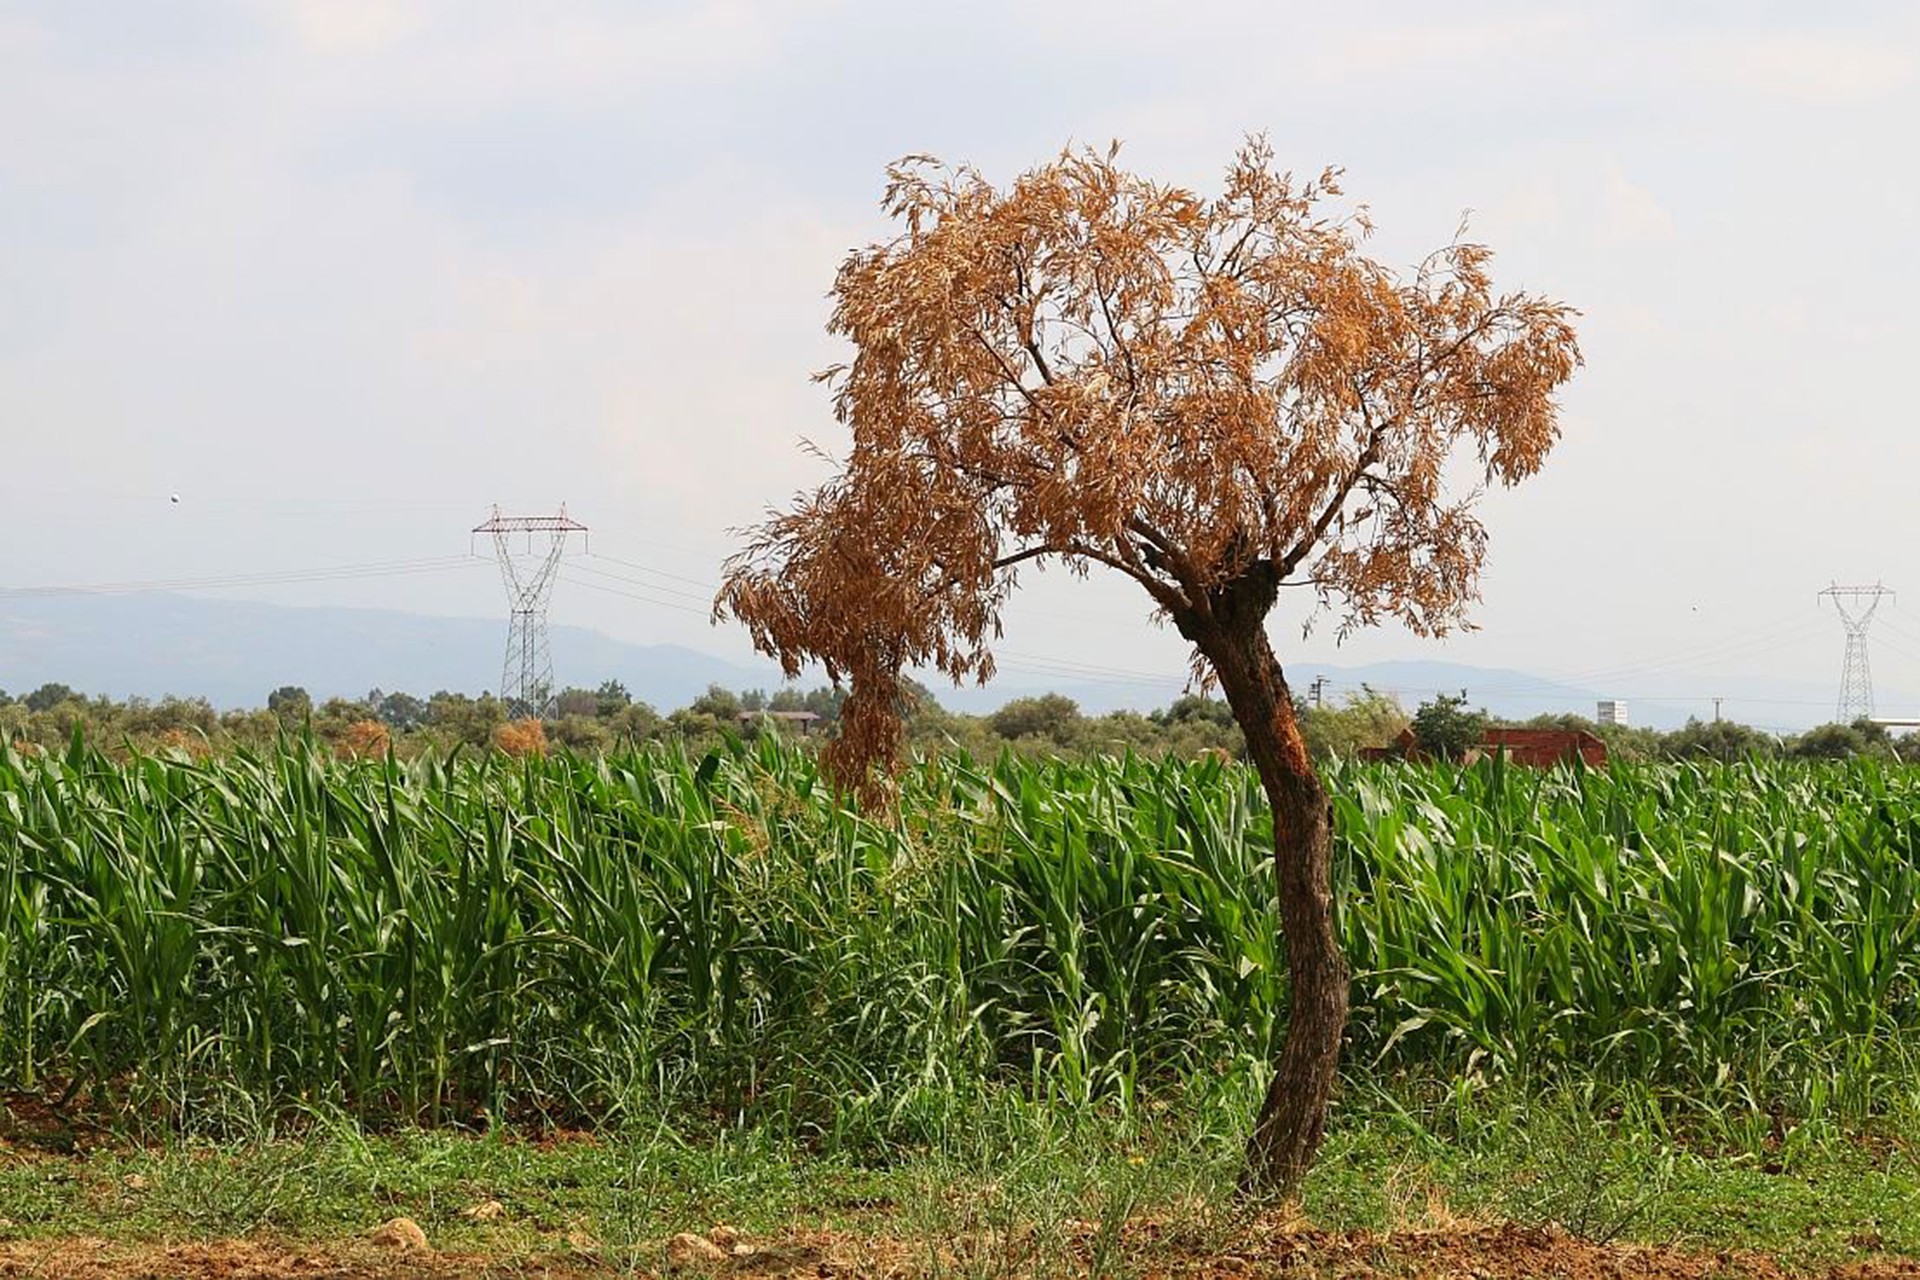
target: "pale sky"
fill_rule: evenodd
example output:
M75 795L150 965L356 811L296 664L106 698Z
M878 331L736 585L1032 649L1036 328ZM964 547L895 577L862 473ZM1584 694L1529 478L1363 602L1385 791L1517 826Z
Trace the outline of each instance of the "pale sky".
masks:
M498 0L0 0L0 511L0 587L176 581L231 597L489 616L505 606L486 566L317 579L311 570L461 557L491 502L530 512L567 503L604 559L575 559L555 594L554 620L745 658L745 639L704 616L729 531L823 474L795 443L843 439L809 374L842 354L823 332L827 287L844 252L889 233L877 210L885 163L910 151L970 162L1003 181L1070 143L1118 140L1138 170L1209 190L1244 134L1266 130L1281 161L1304 172L1339 163L1378 225L1373 251L1404 265L1450 238L1462 215L1495 252L1495 279L1579 306L1587 365L1565 396L1565 438L1540 477L1485 504L1492 545L1475 634L1437 644L1382 630L1334 649L1330 626L1301 644L1297 609L1275 627L1283 655L1301 663L1427 657L1603 679L1624 697L1644 674L1753 675L1836 683L1841 629L1814 601L1829 581L1884 581L1912 593L1875 628L1874 669L1884 687L1920 690L1920 422L1909 383L1920 341L1919 7L1911 4L1477 4L1085 3L509 3ZM1001 651L1007 670L1180 673L1185 654L1130 583L1029 576Z

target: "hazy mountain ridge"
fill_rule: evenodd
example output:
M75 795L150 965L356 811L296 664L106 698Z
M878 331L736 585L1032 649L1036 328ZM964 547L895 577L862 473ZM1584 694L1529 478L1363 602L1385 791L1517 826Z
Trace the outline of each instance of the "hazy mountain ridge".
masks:
M141 595L0 599L0 688L17 693L53 679L92 694L203 696L220 708L262 705L269 689L297 683L318 698L361 695L376 687L425 695L442 688L474 693L499 686L505 620L421 615L389 610L299 607L177 596ZM734 687L778 684L774 667L748 667L677 645L634 645L585 629L557 626L550 629L556 677L562 685L622 678L636 696L663 708L685 705L714 682Z
M476 692L497 686L506 627L502 619L430 616L391 610L304 607L171 595L0 597L0 687L17 694L51 680L115 697L202 696L221 708L262 705L269 689L299 684L317 697L361 695L375 687L427 695L438 689ZM1289 677L1302 696L1324 675L1326 699L1338 702L1364 685L1397 696L1408 708L1437 693L1465 690L1471 702L1506 717L1571 712L1591 717L1597 697L1626 697L1634 722L1666 728L1713 712L1708 690L1726 697L1726 715L1769 728L1794 729L1831 719L1831 688L1815 683L1668 673L1597 689L1521 671L1438 661L1408 660L1349 665L1302 659L1290 662ZM665 710L684 705L715 683L736 689L776 687L782 680L772 663L742 664L679 645L631 643L585 628L554 626L550 634L558 683L590 686L619 678L636 697ZM1082 675L1063 662L1059 677L1029 671L1005 674L985 688L932 684L941 703L958 710L984 712L1016 697L1051 691L1073 697L1088 713L1163 706L1181 691L1184 672L1169 669L1165 677ZM1915 705L1897 691L1883 691L1883 708Z

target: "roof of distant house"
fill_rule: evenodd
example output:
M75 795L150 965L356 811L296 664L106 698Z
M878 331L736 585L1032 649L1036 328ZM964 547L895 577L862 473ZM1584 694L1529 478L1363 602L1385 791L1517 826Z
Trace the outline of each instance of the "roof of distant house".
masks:
M1476 751L1502 753L1516 764L1544 766L1567 762L1577 757L1592 766L1601 767L1607 763L1608 753L1604 740L1584 730L1567 729L1491 728L1486 731Z
M1593 766L1605 766L1608 756L1604 740L1584 730L1569 729L1490 728L1483 732L1480 741L1466 751L1464 758L1468 763L1489 754L1503 754L1516 764L1543 766L1566 762L1576 757ZM1364 760L1401 759L1423 762L1431 756L1420 747L1411 729L1404 727L1390 744L1360 749L1359 756Z

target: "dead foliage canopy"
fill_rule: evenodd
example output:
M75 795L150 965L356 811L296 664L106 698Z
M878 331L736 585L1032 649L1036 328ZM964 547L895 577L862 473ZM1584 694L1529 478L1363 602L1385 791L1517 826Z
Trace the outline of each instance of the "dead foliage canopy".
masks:
M1313 589L1346 629L1392 616L1423 635L1447 631L1474 595L1486 539L1473 510L1486 482L1512 483L1535 472L1558 437L1556 391L1580 363L1570 308L1548 299L1493 290L1486 247L1457 238L1403 275L1365 256L1366 210L1343 203L1336 170L1304 183L1277 169L1267 143L1255 138L1238 152L1216 197L1154 182L1118 166L1118 152L1073 151L999 189L972 170L914 156L892 167L884 208L903 228L894 239L852 254L837 274L831 330L852 342L852 362L822 373L853 442L838 476L763 523L729 565L715 613L738 618L791 675L813 660L853 683L834 763L864 771L894 758L901 671L931 665L957 680L991 676L999 616L1021 566L1059 559L1078 572L1099 564L1136 578L1168 616L1205 615L1210 595L1250 573ZM1472 458L1477 474L1461 487L1456 463Z

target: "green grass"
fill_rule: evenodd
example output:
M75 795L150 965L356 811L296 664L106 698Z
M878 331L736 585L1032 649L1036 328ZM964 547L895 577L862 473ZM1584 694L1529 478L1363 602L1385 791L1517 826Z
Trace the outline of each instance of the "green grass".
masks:
M620 1274L658 1268L669 1237L726 1224L762 1241L802 1228L883 1239L929 1274L1062 1274L1094 1258L1094 1274L1144 1274L1175 1257L1232 1251L1259 1209L1233 1198L1240 1117L1227 1107L1064 1119L1057 1108L1012 1103L956 1128L948 1143L876 1162L816 1151L755 1129L713 1132L696 1139L656 1126L555 1143L439 1130L368 1133L343 1120L311 1125L302 1135L223 1144L179 1139L147 1149L112 1146L74 1157L0 1155L0 1236L107 1236L119 1240L189 1240L251 1235L319 1242L356 1238L396 1214L415 1218L437 1249L512 1258L588 1257ZM1394 1233L1488 1222L1555 1225L1592 1239L1702 1250L1750 1249L1808 1267L1879 1253L1920 1254L1920 1163L1901 1145L1816 1135L1745 1149L1675 1139L1642 1103L1597 1116L1586 1099L1497 1092L1439 1103L1349 1095L1300 1206L1314 1228ZM494 1199L502 1216L478 1223L460 1211ZM1156 1224L1152 1237L1120 1232L1125 1222Z

